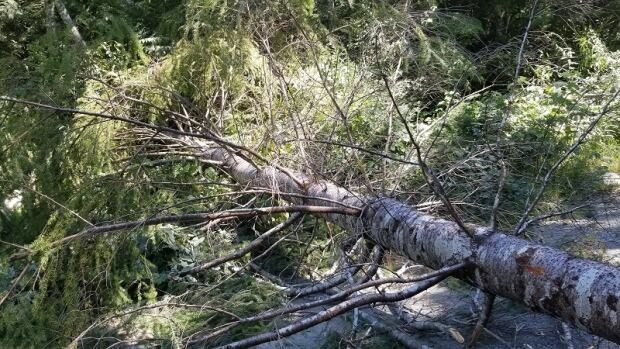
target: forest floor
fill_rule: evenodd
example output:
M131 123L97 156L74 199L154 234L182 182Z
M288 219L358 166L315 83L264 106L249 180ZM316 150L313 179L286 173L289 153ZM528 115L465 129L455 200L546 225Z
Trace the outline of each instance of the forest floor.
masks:
M594 258L620 267L620 175L609 173L603 180L614 189L591 199L591 209L586 218L562 217L544 222L530 229L530 238L544 244L563 249L584 257ZM564 339L562 323L557 319L530 311L526 308L506 299L497 298L489 325L479 338L477 348L564 348L620 349L620 345L599 339L571 326L571 338L570 343ZM458 330L464 337L468 337L475 322L473 300L476 290L455 279L448 279L437 286L401 304L397 311L404 311L419 321L436 321ZM350 339L352 334L353 312L276 342L266 344L256 347L261 349L278 348L341 348L350 347L344 339ZM437 348L458 348L463 346L443 332L414 330L407 333L422 347ZM369 324L382 317L395 329L394 317L387 314L390 310L383 307L363 310L357 330L357 339L366 335L381 335L382 330L377 328L370 330ZM422 273L429 270L420 267L417 272ZM378 347L378 342L370 347ZM322 310L314 308L311 312Z

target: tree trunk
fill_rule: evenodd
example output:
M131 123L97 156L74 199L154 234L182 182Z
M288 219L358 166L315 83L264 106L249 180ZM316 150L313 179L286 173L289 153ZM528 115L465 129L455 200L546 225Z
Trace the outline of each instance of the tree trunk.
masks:
M54 4L60 16L65 23L68 28L73 36L75 41L80 47L85 48L86 44L81 35L77 27L71 17L63 2L60 0L55 0Z
M420 213L410 206L390 198L363 197L327 181L314 179L300 173L289 172L296 176L296 180L271 165L258 169L247 161L222 148L206 145L200 141L185 138L183 143L190 143L198 147L204 158L223 163L222 168L241 184L273 189L275 192L303 194L317 199L290 199L291 202L311 205L338 206L337 202L362 208L360 217L335 214L322 214L325 218L354 234L363 234L382 246L425 266L436 269L468 260L475 264L455 276L487 292L513 300L525 305L535 311L554 316L596 335L620 344L620 270L608 265L574 257L562 251L498 232L492 233L487 227L471 226L476 235L474 242L453 222Z

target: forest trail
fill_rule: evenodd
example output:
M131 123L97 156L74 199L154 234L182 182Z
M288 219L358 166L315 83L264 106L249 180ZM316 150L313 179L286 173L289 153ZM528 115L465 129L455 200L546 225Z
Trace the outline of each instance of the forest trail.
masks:
M567 250L585 257L598 259L616 266L620 266L620 174L608 173L602 178L611 190L592 199L585 218L577 218L570 214L557 219L551 219L530 228L530 237L544 244ZM563 339L562 325L560 321L545 315L532 312L526 308L506 299L498 298L487 329L481 336L476 347L484 349L504 348L531 349L544 348L563 349L570 347ZM461 282L453 280L447 280L416 297L401 304L401 308L410 315L417 317L418 321L436 321L457 329L464 337L468 336L475 323L473 298L477 290ZM333 320L279 341L265 344L255 347L260 349L281 348L295 348L302 349L319 348L345 348L347 343L333 339L339 334L345 339L350 335L353 314L349 313ZM443 349L464 347L445 334L434 331L424 331L414 330L409 334L423 347ZM603 340L597 340L592 336L571 326L572 344L573 348L612 349L620 349L620 345ZM393 319L387 307L381 307L365 311L375 318L383 317ZM429 270L422 267L415 267L411 274L421 274ZM363 336L368 326L360 326L357 332L358 339Z

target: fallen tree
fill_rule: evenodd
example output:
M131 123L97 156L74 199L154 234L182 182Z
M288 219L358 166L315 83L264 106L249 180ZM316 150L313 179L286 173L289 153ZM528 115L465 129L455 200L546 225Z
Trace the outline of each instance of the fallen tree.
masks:
M3 85L0 98L0 340L7 347L134 345L245 347L282 338L345 314L334 323L351 325L351 329L339 327L325 344L340 340L354 347L385 341L382 332L413 349L442 338L419 336L425 329L446 335L457 327L456 343L474 346L482 330L496 339L484 338L480 345L535 346L555 340L561 325L550 317L539 321L535 313L508 319L503 309L486 329L494 304L504 307L507 299L561 319L566 347L590 345L591 335L571 337L568 323L618 342L618 270L521 239L530 224L554 216L565 216L607 196L597 191L601 166L620 171L620 135L618 107L619 43L607 29L617 24L616 5L597 7L594 0L565 4L555 1L498 2L486 7L475 1L434 3L405 1L104 1L93 4L55 0L40 2L0 1L0 62ZM580 255L603 259L607 232L554 231L553 226L539 230L575 239L566 247ZM460 290L446 293L445 288L408 300L450 276L457 277L442 285ZM602 202L585 212L588 220L601 215ZM514 345L503 341L513 330L503 322L515 323ZM476 295L461 297L464 283L471 285ZM372 313L390 310L375 320Z
M133 129L152 140L181 147L203 163L224 171L243 187L271 193L292 203L290 208L266 208L231 212L231 216L265 214L272 212L301 212L322 217L348 231L352 240L366 239L386 250L395 252L415 262L433 269L451 271L410 287L405 293L362 295L343 299L332 308L271 333L266 333L223 346L233 348L241 348L269 341L295 333L359 306L402 299L412 296L434 285L448 275L454 276L490 294L504 297L525 305L535 311L556 317L598 336L620 343L620 270L605 264L574 257L565 252L481 226L467 225L466 232L458 223L421 213L407 204L388 197L364 196L346 189L332 182L272 164L242 146L235 145L210 133L198 134L122 119L138 127ZM81 232L62 239L51 245L56 246L79 238L146 225L168 222L218 220L224 212L213 214L198 213L181 216L156 217L146 220L91 227ZM211 261L200 263L180 275L197 273L227 261L239 258L266 237L261 237L240 252ZM307 291L292 292L291 295L307 294L332 288L348 279L344 272L340 277L313 286ZM226 326L202 338L210 338L226 330ZM118 120L120 118L97 113L93 116ZM345 294L353 295L358 287L354 284ZM350 266L349 278L361 268ZM251 161L251 157L268 164L260 166ZM60 109L36 103L24 102L52 109ZM73 113L90 114L75 110L61 109ZM283 227L277 226L272 229L274 233ZM367 280L356 283L362 286Z
M222 147L191 138L177 139L196 151L204 159L220 163L219 167L241 184L253 187L268 188L276 192L304 195L308 199L289 198L290 202L309 205L338 207L338 203L361 208L361 214L356 216L331 213L319 215L347 230L352 234L366 237L385 248L433 269L437 269L463 262L471 262L470 266L460 270L454 276L489 293L507 298L525 305L535 311L554 316L598 336L620 343L620 270L605 264L574 257L562 251L479 226L469 226L475 233L475 238L471 239L453 222L421 213L406 204L390 198L361 196L328 181L316 179L293 170L283 171L272 166L258 167Z

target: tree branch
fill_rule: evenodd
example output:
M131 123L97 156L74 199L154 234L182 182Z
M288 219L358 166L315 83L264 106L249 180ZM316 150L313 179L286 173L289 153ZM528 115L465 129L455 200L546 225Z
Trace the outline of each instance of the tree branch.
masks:
M599 113L591 122L584 132L580 135L575 143L553 164L544 177L540 188L534 199L526 209L522 217L514 230L514 235L521 235L524 231L524 226L529 215L542 197L545 190L554 173L559 167L581 144L585 142L586 138L593 130L599 122L610 110L611 105L616 99L620 93L620 86L617 90L607 102Z
M101 225L88 228L80 232L52 242L49 246L51 248L59 246L76 239L91 237L105 233L131 229L144 226L155 225L166 223L178 223L201 222L232 217L249 217L261 215L284 213L293 213L300 212L316 214L333 214L356 215L360 213L359 210L343 207L313 206L294 205L290 206L281 206L241 209L234 209L212 213L193 213L187 214L162 216L120 223ZM8 259L11 261L27 257L30 253L27 252L12 256Z
M180 272L178 276L183 276L200 272L217 266L229 261L240 258L255 249L261 246L262 243L272 236L293 224L294 222L303 217L303 213L295 212L287 220L277 225L255 239L243 248L237 250L233 253L223 256L207 262L204 262L188 270Z
M86 44L79 31L77 27L69 14L69 13L64 4L61 0L55 0L55 6L60 16L65 23L69 30L73 36L76 43L82 48L86 48Z
M421 167L423 176L427 184L441 200L450 215L457 225L469 236L473 239L474 235L466 226L458 214L447 195L441 183L430 167L427 165L422 156L421 149L414 136L408 124L406 119L400 110L387 80L387 76L382 75L383 80L391 100L400 119L406 130L411 142L414 147L418 161L419 166Z
M409 298L424 291L445 279L449 275L441 275L426 280L400 291L396 292L380 294L381 293L366 294L358 296L338 304L320 312L315 315L302 319L275 331L261 334L222 346L216 349L241 349L276 340L283 337L286 337L326 321L351 310L365 305L382 302L395 302Z

